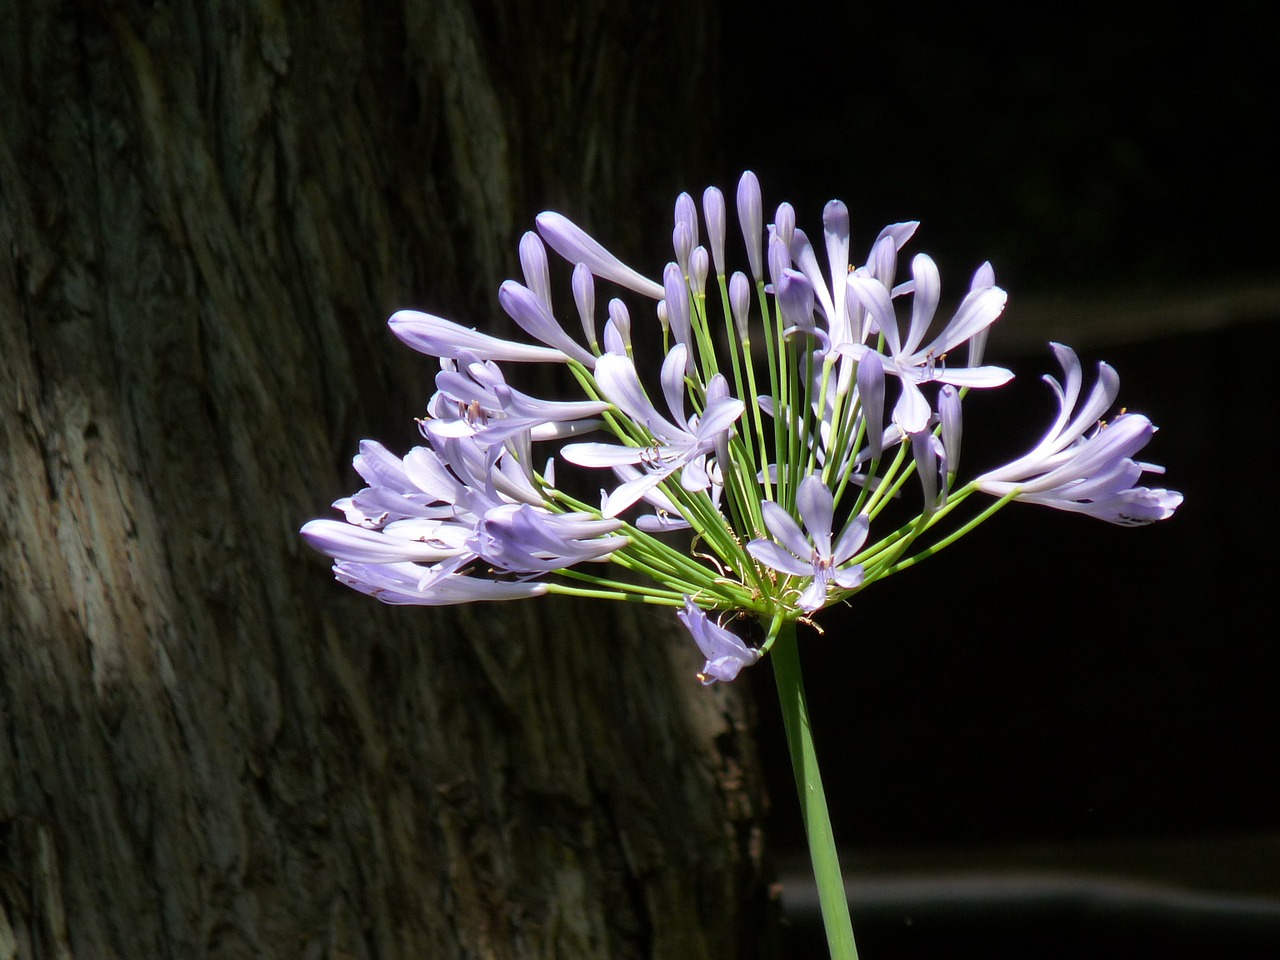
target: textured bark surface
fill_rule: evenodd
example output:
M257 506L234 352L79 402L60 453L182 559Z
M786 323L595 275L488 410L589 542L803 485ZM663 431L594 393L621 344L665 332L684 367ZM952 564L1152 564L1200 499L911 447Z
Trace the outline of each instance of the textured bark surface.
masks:
M697 654L661 613L554 601L441 609L389 609L339 587L297 541L297 526L357 483L348 461L361 434L407 448L433 372L431 362L393 344L381 321L393 308L412 305L494 326L492 296L534 207L560 205L629 244L644 238L633 216L662 208L683 171L670 158L680 118L695 115L707 25L680 11L680 31L658 31L674 2L584 5L567 19L460 1L325 4L317 17L274 3L58 4L15 1L0 32L0 614L0 958L728 957L757 955L766 926L759 861L760 797L744 701L732 690L696 685ZM655 156L667 181L645 181ZM656 239L670 221L648 219Z

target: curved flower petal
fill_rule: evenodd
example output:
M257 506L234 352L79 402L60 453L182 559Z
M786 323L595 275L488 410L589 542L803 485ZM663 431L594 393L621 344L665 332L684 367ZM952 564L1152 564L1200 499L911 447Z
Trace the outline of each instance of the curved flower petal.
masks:
M864 514L860 514L847 524L832 552L832 560L835 565L840 566L846 563L861 549L867 538L869 529L869 518Z
M907 435L921 432L926 428L932 412L930 405L917 385L909 378L900 378L901 393L893 414L893 419Z
M607 518L615 517L632 506L671 474L669 470L667 473L653 472L645 473L632 479L625 481L606 495L602 503L601 514Z
M761 504L763 518L768 529L778 541L797 557L808 558L812 552L812 548L795 519L778 504L772 501L766 501Z
M950 368L938 367L926 375L929 380L963 387L992 388L1002 386L1012 380L1014 375L1011 370L997 366L975 366Z
M834 505L832 493L819 476L811 475L802 482L797 491L797 508L819 554L823 556L831 556L831 535Z
M772 541L762 540L753 540L747 544L746 548L749 553L759 561L776 570L794 576L809 576L812 572L811 565L807 562L802 561Z
M917 350L925 335L937 309L941 294L941 282L936 263L927 254L917 254L912 261L912 273L915 284L912 296L912 319L907 338L902 347L903 352L909 354Z
M848 278L848 283L861 304L868 312L879 330L883 333L890 355L896 356L903 353L896 318L888 289L878 280L854 274Z
M597 442L582 442L564 445L559 454L567 461L580 466L598 468L640 463L646 456L648 448L633 447Z
M724 432L740 418L745 409L745 405L742 401L732 397L722 397L711 401L698 421L696 434L700 440L709 441L716 435Z
M1007 301L1007 293L999 287L988 287L968 292L952 319L929 347L929 352L934 356L940 356L952 350L992 324L1001 314Z

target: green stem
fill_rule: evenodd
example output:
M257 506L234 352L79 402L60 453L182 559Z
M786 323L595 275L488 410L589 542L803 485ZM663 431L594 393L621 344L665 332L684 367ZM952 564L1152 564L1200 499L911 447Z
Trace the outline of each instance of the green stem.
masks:
M791 758L817 886L824 926L832 960L858 960L844 886L812 737L796 641L795 621L785 621L771 647L771 655Z

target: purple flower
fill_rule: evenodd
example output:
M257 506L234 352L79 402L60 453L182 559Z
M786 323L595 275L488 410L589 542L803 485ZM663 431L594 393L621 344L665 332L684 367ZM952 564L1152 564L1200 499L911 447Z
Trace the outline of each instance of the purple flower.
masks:
M299 532L312 548L332 558L355 562L377 564L395 562L436 563L466 554L465 542L470 533L470 526L449 521L421 519L410 519L394 521L376 530L332 519L314 519L304 525Z
M475 436L484 444L501 443L518 434L527 432L532 440L556 439L599 427L599 421L589 420L608 408L608 403L597 401L547 401L532 397L507 385L504 375L496 363L463 353L458 360L442 359L442 370L436 377L437 392L428 404L428 411L434 419L428 422L428 431L440 437Z
M674 345L664 362L661 376L664 395L674 420L665 417L649 402L630 358L607 353L598 360L595 375L602 394L630 418L647 429L657 442L648 447L631 447L602 443L567 444L560 454L571 463L589 467L612 467L629 464L643 466L645 473L621 484L606 497L601 511L605 517L615 517L664 480L678 473L682 488L692 492L705 490L713 484L705 465L705 457L714 451L718 440L743 413L744 403L727 395L727 386L719 397L722 376L713 377L707 388L708 402L702 415L686 418L684 378L687 350L683 344Z
M614 551L629 543L629 538L621 536L605 536L621 527L621 521L598 519L588 514L556 514L525 504L501 504L485 511L467 544L478 556L499 569L520 574L548 573L583 562L604 560Z
M825 605L829 586L832 582L846 590L854 590L862 584L863 570L860 565L844 567L866 541L869 520L862 514L848 523L836 544L832 546L834 507L832 493L819 477L811 475L802 482L797 491L797 506L809 535L808 539L791 515L776 503L767 500L761 505L765 524L779 543L759 538L747 544L747 549L754 557L777 571L793 576L812 578L799 597L798 606L810 614Z
M1118 394L1119 380L1115 370L1105 363L1099 364L1099 378L1084 403L1076 409L1081 394L1082 370L1076 354L1068 347L1055 343L1051 345L1065 373L1064 385L1048 374L1044 378L1059 399L1059 414L1041 442L1029 453L976 479L975 485L986 493L1003 497L1013 492L1015 499L1086 514L1121 525L1141 525L1170 517L1184 499L1177 491L1136 486L1143 473L1163 473L1163 468L1131 459L1152 437L1156 429L1145 416L1123 413L1104 425L1099 419Z
M441 503L438 498L426 495L408 476L402 460L392 454L376 441L367 439L360 442L358 455L352 460L355 470L370 485L350 497L335 501L333 506L344 513L348 523L362 526L369 529L380 529L385 524L410 517L431 518L453 517L454 511L451 505Z
M891 293L882 280L855 274L849 278L850 288L884 336L888 354L882 356L883 371L899 377L903 391L892 415L907 435L925 430L932 409L919 388L920 383L938 382L971 387L998 387L1012 379L1010 370L993 366L971 367L946 366L944 360L946 354L985 330L1000 316L1007 298L1003 289L992 286L973 289L967 294L951 320L927 346L922 345L940 299L940 280L936 265L927 255L919 254L912 260L912 317L905 339L901 336L894 310ZM872 349L861 342L847 342L835 344L835 349L857 360Z
M354 497L334 503L346 514L347 522L319 519L308 522L300 532L310 546L334 559L338 579L388 602L437 604L530 595L527 591L514 593L464 573L467 566L481 560L495 570L526 578L588 561L602 560L630 542L625 536L609 536L623 524L590 514L554 512L531 481L528 469L509 453L518 438L508 438L506 444L487 445L474 435L454 435L436 419L423 424L430 447L415 447L402 461L371 440L363 442L354 466L371 485ZM476 391L485 384L501 396L504 385L496 367L473 360L468 365L475 379L462 381ZM443 374L457 376L448 360ZM479 394L468 405L478 405L484 396ZM469 586L472 578L485 586Z
M701 651L706 658L706 662L698 677L705 686L718 681L733 681L744 666L752 666L760 657L759 652L749 647L738 637L728 630L710 620L704 611L695 604L691 598L685 597L685 609L676 614L690 632Z
M519 243L520 272L498 289L499 304L530 340L515 343L418 311L399 311L389 321L394 334L413 348L439 358L434 392L418 425L425 442L401 458L366 440L353 464L367 486L333 504L346 519L314 519L300 531L306 543L332 558L340 581L389 603L444 604L560 593L684 603L681 618L706 656L703 683L731 680L761 653L722 625L731 611L769 618L775 629L848 597L873 580L933 553L975 524L944 535L934 526L977 490L1134 525L1168 517L1181 503L1181 493L1139 485L1163 468L1134 459L1156 431L1146 416L1124 413L1103 424L1118 387L1114 371L1102 364L1098 384L1085 396L1079 362L1067 347L1053 346L1066 375L1047 379L1060 402L1055 423L1031 452L957 489L965 388L1002 386L1013 374L983 361L986 336L1007 301L989 264L979 267L951 319L936 317L942 287L934 260L916 255L905 283L895 280L903 248L918 226L913 220L882 229L861 265L852 259L850 210L832 199L811 242L784 201L766 227L759 182L748 170L738 182L735 203L750 273L732 270L725 195L713 187L675 200L672 261L652 279L631 268L562 214L544 211ZM587 396L578 401L541 399L520 391L508 362L564 364ZM909 472L916 471L923 499L918 518L867 550L869 518L902 495ZM566 327L557 320L548 247L567 261L577 321ZM598 511L556 482L555 470L578 477L566 464L603 469ZM603 280L655 302L658 324L633 324L621 290L597 290ZM669 348L653 383L636 368L647 338ZM750 347L751 313L757 294L769 360ZM569 567L613 560L629 572L623 578ZM659 589L634 587L632 573L650 573ZM694 529L672 545L648 534ZM892 399L885 396L890 376L901 385ZM713 269L721 288L707 293Z

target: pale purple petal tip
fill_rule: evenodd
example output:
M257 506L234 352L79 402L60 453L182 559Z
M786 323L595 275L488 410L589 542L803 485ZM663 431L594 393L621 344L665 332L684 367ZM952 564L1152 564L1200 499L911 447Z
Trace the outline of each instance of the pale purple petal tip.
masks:
M850 233L850 218L848 208L844 202L837 200L831 200L825 205L823 213L824 232L837 241L843 241L847 243Z
M758 179L751 170L743 172L738 184L736 198L737 211L752 275L757 282L764 280L762 254L762 246L764 234L763 212L761 190Z
M710 261L708 253L705 247L699 246L694 248L689 259L689 281L691 290L696 297L705 295L706 285L710 270Z
M717 276L725 276L726 208L723 193L713 185L705 190L703 196L703 211L706 222L711 254Z
M697 208L691 196L687 192L683 192L676 198L674 218L676 226L682 225L686 227L689 237L690 247L698 244L699 238Z
M572 279L572 289L575 302L582 324L584 334L588 342L594 345L597 339L595 323L595 295L593 275L585 264L580 263L575 266Z
M778 207L775 213L774 228L790 251L793 243L796 226L796 217L794 209L790 203L783 202Z
M549 267L545 247L537 234L528 230L522 237L519 246L519 255L526 286L532 290L546 311L552 312Z

